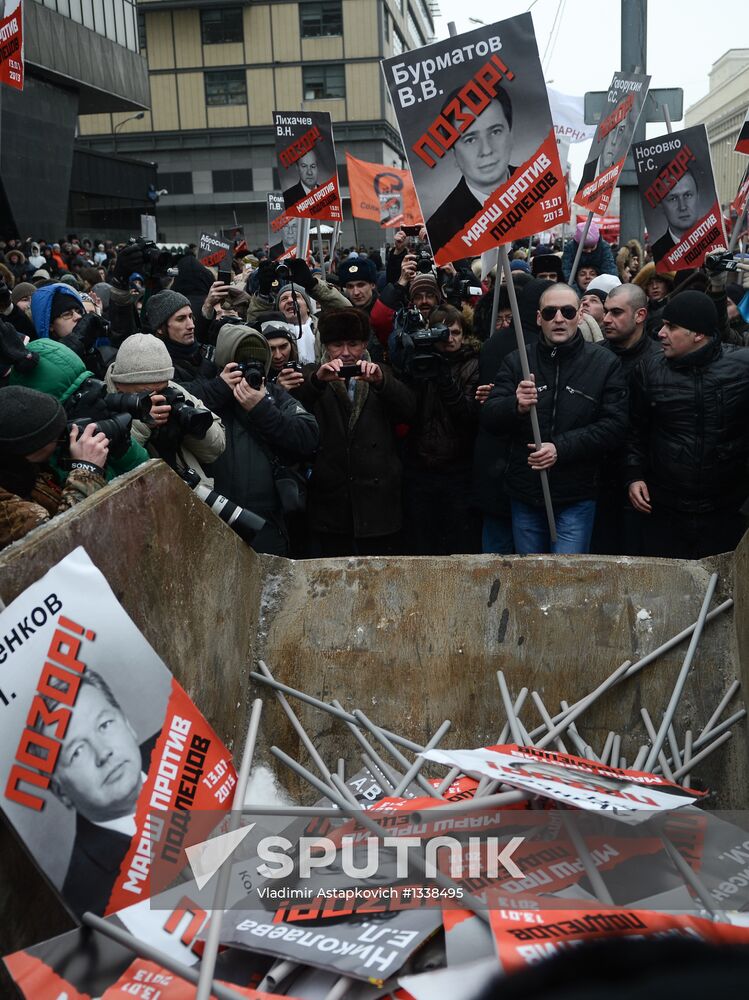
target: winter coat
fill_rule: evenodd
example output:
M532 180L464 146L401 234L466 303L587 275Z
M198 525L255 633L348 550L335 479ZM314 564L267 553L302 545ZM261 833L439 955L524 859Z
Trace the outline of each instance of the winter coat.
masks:
M663 354L649 356L636 368L631 380L631 428L627 446L626 483L643 480L647 483L652 503L671 510L699 514L722 510L736 510L749 494L747 463L749 459L749 349L732 347L712 338L705 346L678 359L666 359Z
M407 463L411 468L449 472L454 469L470 469L478 420L478 405L475 400L475 392L479 382L478 374L479 368L477 351L472 346L464 346L458 351L439 356L445 367L439 378L409 383L417 402L417 413L415 421L406 438Z
M583 250L578 267L589 266L595 267L599 275L608 274L618 277L616 263L610 245L600 236L598 242L591 251ZM579 244L573 239L569 239L565 246L562 257L562 270L567 282L569 278Z
M9 377L9 384L26 386L53 396L64 406L92 375L78 356L63 344L47 338L34 341L27 345L29 351L37 354L40 360L35 368L30 372L23 374L14 369ZM108 481L146 462L150 456L133 436L130 445L122 456L115 458L110 455L107 460L106 477ZM77 413L76 417L88 416L92 414Z
M29 463L24 458L12 457L2 459L0 474L0 549L23 537L33 529L48 521L51 517L65 512L104 486L106 482L104 477L90 469L75 469L68 475L63 484L57 471L48 464L40 465Z
M289 466L313 456L319 444L319 433L316 420L302 405L278 385L267 384L265 398L249 411L241 407L232 396L232 405L223 412L227 443L226 452L208 468L215 479L215 489L235 502L266 519L270 525L260 533L252 546L258 551L286 555L286 528L284 515L274 478L274 458L281 466ZM216 349L217 360L224 365L233 359L239 343L246 338L246 326L235 325L224 328L219 332Z
M596 498L600 467L606 453L618 447L625 439L627 427L627 387L619 362L613 355L596 345L586 342L579 331L568 342L551 348L542 336L528 348L529 368L534 373L538 394L537 412L542 441L555 443L558 461L547 471L552 500L563 505ZM528 465L529 445L533 440L530 414L518 414L515 391L523 376L518 352L513 352L503 362L495 386L481 411L482 424L496 433L511 431L511 438L505 482L509 497L527 504L543 506L543 498L539 473Z
M412 422L416 413L415 399L410 389L396 378L389 367L382 364L384 380L380 389L359 380L354 381L353 403L344 382L324 383L316 380L317 365L305 366L305 384L294 394L317 418L320 429L321 444L313 466L308 504L309 523L312 529L327 534L350 534L358 538L379 537L392 534L400 529L402 521L401 496L401 464L396 446L395 424Z
M140 420L133 419L131 431L132 438L145 448L151 457L164 459L177 471L183 471L191 467L199 475L203 484L212 488L213 480L202 468L203 464L215 461L223 452L226 446L224 426L217 415L213 414L213 422L203 438L188 434L177 434L174 426L164 425L160 428L154 428ZM205 408L204 403L175 382L171 381L167 385L183 394L186 402L190 402L196 407ZM113 374L114 363L105 374L108 392L117 392Z
M218 366L207 358L205 349L196 342L192 351L186 351L182 346L167 338L163 340L174 366L174 381L187 392L201 399L205 407L222 416L227 408L231 408L234 401L232 390L220 376Z

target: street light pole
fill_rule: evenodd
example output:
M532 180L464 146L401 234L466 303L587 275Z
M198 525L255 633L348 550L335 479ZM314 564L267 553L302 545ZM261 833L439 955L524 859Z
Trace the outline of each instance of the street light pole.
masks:
M122 128L124 125L133 120L142 120L145 116L145 111L140 111L118 123L113 130L114 152L116 155L117 151L117 136L118 130Z

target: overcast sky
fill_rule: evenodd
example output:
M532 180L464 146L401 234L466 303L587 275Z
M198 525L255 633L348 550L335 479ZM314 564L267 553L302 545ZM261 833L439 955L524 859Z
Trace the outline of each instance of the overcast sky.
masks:
M607 89L613 73L620 68L620 3L615 0L516 0L439 0L442 17L436 21L437 38L447 37L449 21L455 21L459 33L478 27L468 16L490 23L519 14L531 8L539 51L547 80L558 91L578 95ZM682 87L685 110L708 92L708 74L712 65L727 49L749 47L749 20L742 2L712 7L703 0L651 0L648 6L648 50L647 71L651 76L651 88ZM571 158L573 175L579 175L589 143L573 145ZM559 8L561 13L547 57L543 58ZM656 135L666 129L649 124L648 135Z

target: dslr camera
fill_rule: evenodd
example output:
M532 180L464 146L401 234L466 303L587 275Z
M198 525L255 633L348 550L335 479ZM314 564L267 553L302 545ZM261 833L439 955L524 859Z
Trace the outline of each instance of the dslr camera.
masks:
M424 381L437 378L443 370L445 363L436 345L449 339L449 330L443 323L428 327L418 309L402 309L396 314L395 325L396 341L402 353L400 366L406 374L416 381Z
M94 378L89 378L68 398L64 405L68 419L68 433L73 425L79 426L79 433L90 423L95 423L97 431L105 434L109 441L109 455L114 458L122 457L127 451L131 442L130 432L133 418L144 419L148 416L151 406L151 399L149 393L108 393L106 383Z
M416 241L410 251L417 259L416 267L417 273L428 274L435 272L435 266L430 245L428 243Z
M196 438L201 439L205 437L213 422L213 414L209 410L197 406L174 387L168 386L160 392L172 409L167 423L182 434L188 434Z
M167 250L162 250L152 241L145 240L141 238L130 238L129 245L139 244L143 259L143 264L140 272L146 279L166 274L169 269L175 267L179 259L178 255L174 254Z
M265 367L262 362L254 361L237 362L237 370L242 372L244 379L253 389L258 390L262 388L265 375Z

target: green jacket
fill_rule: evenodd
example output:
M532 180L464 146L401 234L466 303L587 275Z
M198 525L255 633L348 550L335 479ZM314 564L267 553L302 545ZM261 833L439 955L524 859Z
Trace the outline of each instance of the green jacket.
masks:
M29 387L53 396L63 405L92 374L77 355L63 344L49 339L39 339L28 344L27 349L39 356L39 362L33 371L23 374L13 369L9 379L9 384ZM127 452L121 457L107 459L106 476L108 481L148 461L149 456L145 449L133 439ZM67 478L67 474L58 468L53 461L52 465L63 481Z

